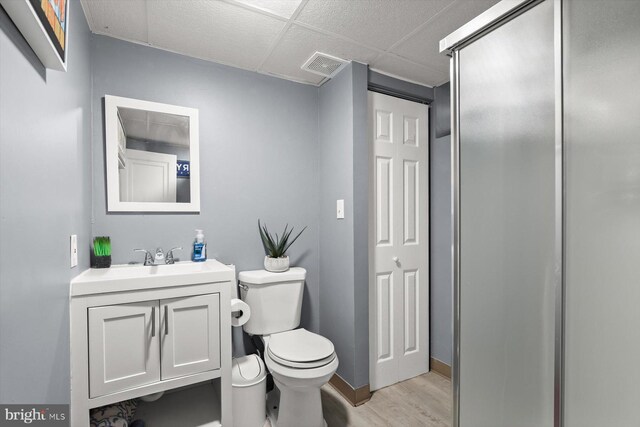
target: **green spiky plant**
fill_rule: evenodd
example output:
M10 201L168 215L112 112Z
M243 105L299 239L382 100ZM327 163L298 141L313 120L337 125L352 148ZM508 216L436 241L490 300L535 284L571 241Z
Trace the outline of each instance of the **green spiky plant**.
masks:
M94 250L94 254L96 257L107 256L111 256L111 247L110 238L105 236L95 237L93 241Z
M258 219L258 226L261 238L266 255L272 258L280 258L285 256L288 249L299 237L304 232L307 227L306 226L291 240L290 238L293 231L293 227L289 228L287 223L281 236L279 236L276 232L275 237L268 231L266 224L262 225Z

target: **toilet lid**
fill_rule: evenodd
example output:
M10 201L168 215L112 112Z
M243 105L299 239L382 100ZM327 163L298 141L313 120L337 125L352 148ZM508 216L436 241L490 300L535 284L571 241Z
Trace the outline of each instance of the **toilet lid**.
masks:
M295 362L282 359L276 356L269 350L267 350L270 360L275 363L281 365L291 368L302 369L304 370L309 369L318 368L327 365L333 361L336 357L335 352L326 358L315 361L309 362ZM273 368L273 364L269 366Z
M295 330L272 334L268 346L269 352L280 362L308 363L330 359L334 354L334 347L330 340L326 338L308 331L303 328Z

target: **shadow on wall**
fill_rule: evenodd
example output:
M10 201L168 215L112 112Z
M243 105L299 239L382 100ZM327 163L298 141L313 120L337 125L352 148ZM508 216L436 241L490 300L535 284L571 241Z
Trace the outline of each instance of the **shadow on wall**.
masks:
M8 38L14 45L24 56L32 66L39 76L46 82L46 69L13 22L0 5L0 27Z

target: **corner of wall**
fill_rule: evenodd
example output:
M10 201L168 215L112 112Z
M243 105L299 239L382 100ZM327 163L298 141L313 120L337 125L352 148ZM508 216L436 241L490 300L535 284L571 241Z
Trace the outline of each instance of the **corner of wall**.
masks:
M453 347L452 328L453 319L452 314L453 310L452 299L453 292L451 247L453 243L451 216L451 200L452 194L451 171L450 120L450 103L449 82L435 88L435 99L433 103L431 112L432 122L430 136L431 137L429 154L430 162L430 260L430 314L431 318L430 327L430 352L432 357L450 366L452 362Z
M340 360L338 374L350 384L354 383L356 364L354 353L355 326L354 321L354 218L356 214L354 206L354 129L353 78L354 70L360 70L361 64L349 63L336 76L319 88L319 114L320 174L321 197L320 210L320 332L333 342ZM337 199L345 199L345 219L335 219L335 204Z
M352 385L356 388L369 384L369 290L369 264L368 231L369 187L368 106L368 66L360 63L353 63L352 72L353 137L353 215L354 223L353 227L354 239L354 295L355 373Z

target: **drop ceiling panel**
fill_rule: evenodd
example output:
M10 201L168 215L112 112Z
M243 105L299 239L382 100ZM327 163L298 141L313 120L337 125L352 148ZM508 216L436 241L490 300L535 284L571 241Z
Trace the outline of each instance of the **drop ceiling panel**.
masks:
M309 0L296 20L320 29L344 36L358 42L374 48L385 50L389 48L453 1L453 0L357 0L342 1L332 0Z
M82 4L92 31L96 33L108 35L128 40L146 43L147 37L146 0L132 0L124 2L120 0L106 0L98 1L82 0Z
M184 54L236 66L242 68L255 70L272 44L285 25L284 21L223 2L205 0L184 2L184 0L147 1L148 15L148 41L152 45Z
M80 0L92 32L141 43L186 55L277 76L294 81L317 85L323 82L325 78L300 69L301 65L314 53L318 51L344 59L370 64L373 68L402 79L428 85L440 84L448 80L448 58L438 52L439 40L499 1L497 0Z
M429 86L437 86L449 80L449 74L441 71L419 65L403 59L392 54L383 54L370 65L372 69L418 83Z
M301 0L228 0L233 2L240 3L280 16L288 20L293 14L301 2Z
M434 19L423 28L393 49L392 52L410 60L446 73L449 73L449 58L439 53L439 41L492 6L499 2L499 0L483 0L463 1L459 0L444 10Z
M275 49L261 68L260 71L268 73L291 77L298 81L302 81L314 84L320 83L324 78L301 69L301 65L312 55L317 51L341 58L369 64L378 54L377 52L361 46L296 25L292 25L285 34Z

